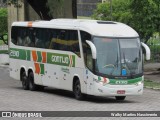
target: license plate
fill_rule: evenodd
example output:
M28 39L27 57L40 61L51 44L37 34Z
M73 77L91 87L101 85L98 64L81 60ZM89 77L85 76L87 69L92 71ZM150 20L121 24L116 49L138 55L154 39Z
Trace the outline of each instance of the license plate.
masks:
M125 90L119 90L118 89L117 94L125 94Z

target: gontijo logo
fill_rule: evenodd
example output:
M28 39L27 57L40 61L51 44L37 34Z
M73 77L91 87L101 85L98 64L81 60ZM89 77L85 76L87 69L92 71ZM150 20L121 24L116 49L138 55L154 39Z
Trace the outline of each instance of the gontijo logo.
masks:
M60 56L52 55L51 59L53 63L65 64L70 67L74 66L73 65L73 60L72 55L66 56Z

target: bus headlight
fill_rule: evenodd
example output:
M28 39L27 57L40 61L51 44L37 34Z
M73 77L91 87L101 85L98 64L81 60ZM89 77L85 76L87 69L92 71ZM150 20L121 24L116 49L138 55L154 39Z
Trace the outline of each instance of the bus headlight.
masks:
M143 79L142 81L136 83L135 85L138 86L144 83Z

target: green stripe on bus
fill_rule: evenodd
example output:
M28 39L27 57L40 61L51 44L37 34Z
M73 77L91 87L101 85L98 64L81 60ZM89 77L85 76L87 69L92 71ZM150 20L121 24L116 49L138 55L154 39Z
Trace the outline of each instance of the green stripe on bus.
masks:
M122 85L127 84L125 85L130 84L134 84L138 82L142 81L142 77L140 77L138 78L133 79L121 80L109 79L110 80L109 84L116 85Z
M48 64L52 64L64 66L71 67L75 67L75 55L72 55L70 58L69 55L65 54L53 53L47 53L47 62ZM14 48L10 48L10 58L16 59L25 60L31 61L31 50L18 49ZM42 61L42 56L40 51L37 51L37 54L38 58L37 62L41 63Z
M10 58L18 59L25 60L27 59L27 55L26 50L22 49L20 49L10 48Z
M37 51L37 55L38 59L37 62L42 62L42 56L40 51Z
M73 63L72 62L72 67L75 67L75 55L72 55L72 61Z
M44 74L44 64L40 64L40 70L41 68L40 74Z
M31 51L29 50L27 50L27 60L30 61L31 59Z

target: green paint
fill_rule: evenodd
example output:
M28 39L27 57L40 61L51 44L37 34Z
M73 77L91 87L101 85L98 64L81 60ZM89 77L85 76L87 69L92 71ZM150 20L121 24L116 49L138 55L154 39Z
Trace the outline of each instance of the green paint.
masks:
M109 79L110 83L109 81L109 84L114 85L123 85L134 84L138 82L142 81L142 77L140 77L138 78L133 79L121 80Z
M38 58L37 62L41 62L42 60L42 56L40 51L37 51L37 54Z
M52 64L64 66L68 66L66 67L70 66L71 63L71 67L75 67L75 55L72 55L72 63L69 56L70 55L65 54L51 53L47 53L47 62L48 64ZM10 48L10 58L24 60L26 60L30 61L31 59L31 50L18 49L14 48ZM37 62L40 62L40 64L42 60L42 56L40 51L37 51L37 54L38 58Z
M98 81L101 81L101 77L99 75L98 77Z
M26 50L27 52L27 60L30 61L31 59L31 51L30 50Z
M40 64L40 70L41 68L40 74L44 74L44 64Z
M20 49L10 48L10 58L18 59L23 60L27 60L27 55L26 50L22 49Z
M72 65L73 63L72 67L75 67L75 55L72 55Z

